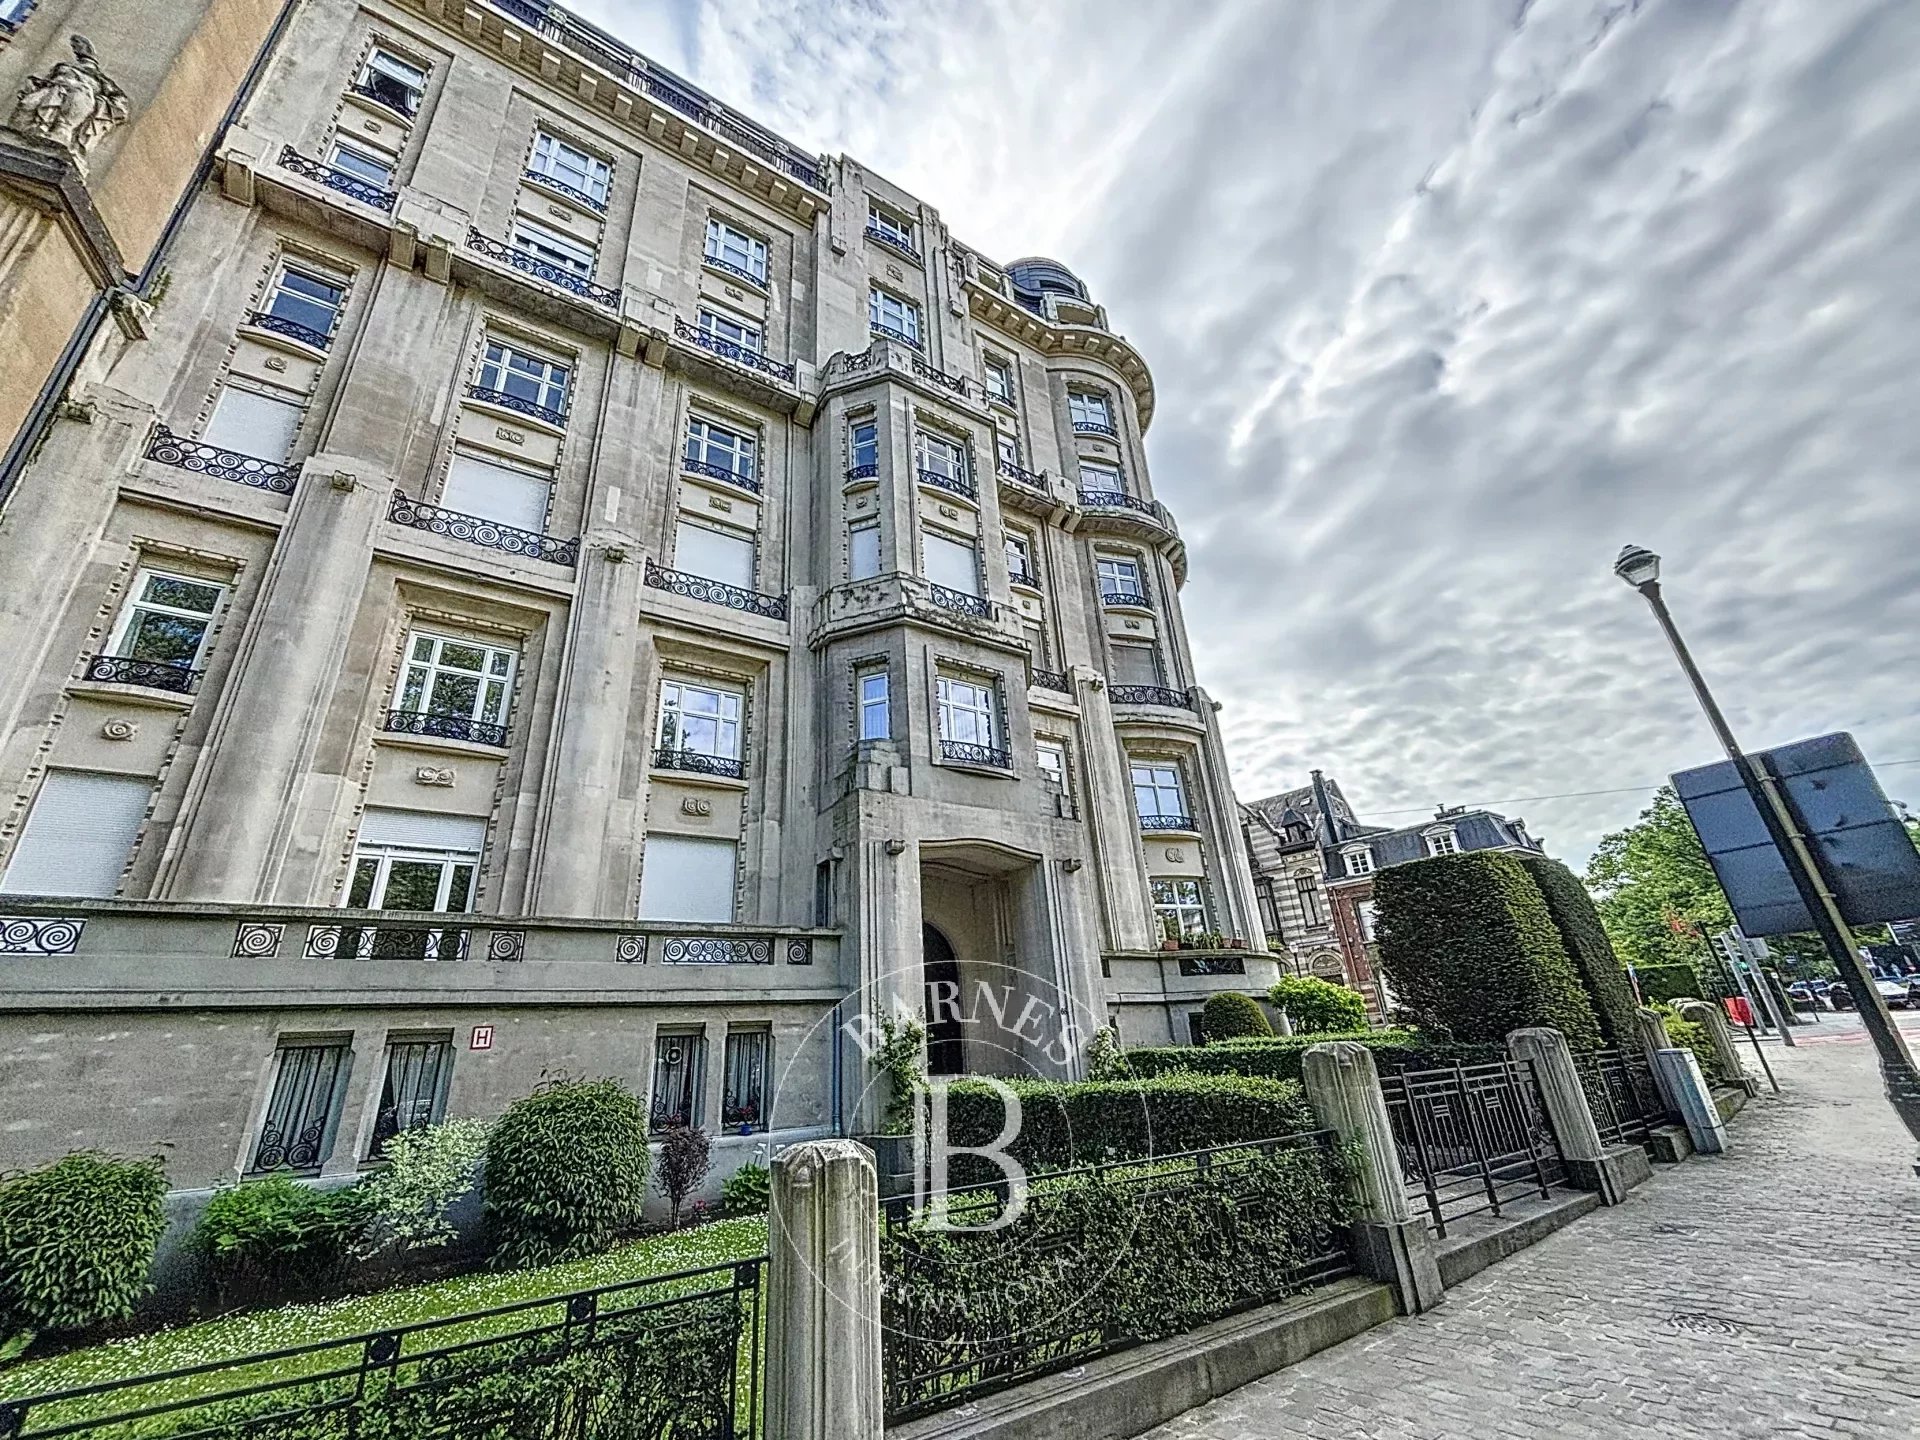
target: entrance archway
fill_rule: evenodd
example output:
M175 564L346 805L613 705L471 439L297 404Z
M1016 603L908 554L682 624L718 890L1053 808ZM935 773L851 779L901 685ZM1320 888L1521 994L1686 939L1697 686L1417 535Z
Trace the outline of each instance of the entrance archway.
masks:
M926 1041L928 1073L934 1075L955 1075L963 1072L964 1062L962 1024L952 1004L936 1006L934 986L952 987L943 991L948 996L958 995L960 975L956 953L945 935L933 925L923 923L923 961L926 1013L938 1017L930 1022Z

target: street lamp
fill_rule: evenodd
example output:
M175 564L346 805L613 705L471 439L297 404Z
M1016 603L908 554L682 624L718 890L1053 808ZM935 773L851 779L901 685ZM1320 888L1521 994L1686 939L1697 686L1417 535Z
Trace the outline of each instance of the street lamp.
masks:
M1613 571L1648 601L1720 744L1735 767L1833 961L1846 984L1877 1051L1887 1097L1915 1140L1920 1143L1920 1073L1878 990L1860 958L1829 887L1770 770L1740 748L1677 629L1660 593L1658 555L1630 544L1621 550Z

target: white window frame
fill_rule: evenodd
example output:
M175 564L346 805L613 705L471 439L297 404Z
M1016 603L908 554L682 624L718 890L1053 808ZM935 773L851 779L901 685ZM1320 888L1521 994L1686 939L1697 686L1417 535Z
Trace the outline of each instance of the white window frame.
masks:
M528 173L552 182L577 195L584 195L595 208L604 209L608 199L612 166L608 161L542 127L538 127L527 164Z
M1208 927L1207 889L1202 878L1191 876L1163 876L1150 877L1150 891L1157 927L1163 936L1169 935L1165 921L1170 918L1174 921L1172 938L1191 938L1207 933Z
M1125 474L1119 467L1108 462L1082 459L1078 463L1079 484L1082 492L1105 492L1126 493Z
M415 62L390 47L376 44L370 50L356 78L356 83L373 90L373 77L377 74L396 83L410 92L412 104L401 112L410 117L417 116L424 99L424 91L431 72L429 67ZM384 59L392 68L383 68L381 63Z
M1433 858L1460 853L1456 828L1450 825L1427 830L1423 834L1424 847L1429 858Z
M1375 867L1370 846L1354 846L1341 851L1345 875L1353 876L1365 875L1374 873Z
M868 223L869 227L878 231L883 239L892 244L917 255L919 251L914 243L915 224L913 220L898 213L876 201L870 199Z
M878 467L880 450L878 424L876 419L870 417L853 421L849 424L848 439L849 469L853 470L869 466ZM863 449L869 452L866 459L862 458ZM862 431L867 432L863 439Z
M995 438L996 458L999 464L1022 468L1022 451L1018 435L1004 430L996 430Z
M1144 601L1145 595L1142 568L1137 558L1127 556L1096 554L1096 575L1102 598L1111 595L1132 597Z
M1109 430L1115 429L1111 399L1106 393L1096 390L1075 388L1068 390L1068 404L1070 419L1076 427L1083 425L1096 425Z
M891 713L891 671L885 667L863 666L855 670L856 707L857 711L856 735L859 742L886 741L893 739Z
M998 357L986 356L983 360L983 388L988 398L1009 405L1016 404L1015 385L1012 366ZM1005 383L996 385L996 378Z
M958 440L925 430L918 430L915 435L916 469L963 484L969 483L968 455L966 446Z
M581 280L591 282L597 266L598 254L595 247L578 238L544 223L516 214L509 229L509 244L512 249L529 259L549 265Z
M120 658L134 658L124 654L124 648L140 615L149 613L202 624L202 631L194 653L184 667L189 670L200 668L210 642L213 626L226 599L227 586L217 581L143 566L137 570L132 585L117 617L107 654ZM186 584L215 590L213 607L204 613L142 598L149 582L156 580Z
M997 688L991 680L957 674L936 675L936 710L938 739L959 744L978 745L997 750L1002 749ZM963 729L975 732L970 735L957 733Z
M921 342L921 313L918 304L875 285L870 288L869 309L870 329L890 336L900 338L917 348Z
M440 873L432 910L398 912L409 914L470 914L477 895L481 851L376 842L371 844L356 843L342 902L344 907L383 910L394 864L439 865ZM370 860L376 863L365 906L352 906L352 898L362 863ZM456 874L461 867L467 867L466 893L458 909L448 908L453 897Z
M537 397L527 397L532 403L566 416L570 401L571 365L527 349L520 345L489 334L483 336L479 363L474 374L477 388L511 394L506 381L516 379L531 383L537 391Z
M757 479L758 436L744 428L718 421L697 413L690 413L687 419L683 460L714 466L747 481Z
M273 278L268 287L261 313L304 326L329 338L334 334L346 304L349 282L344 278L327 272L317 267L283 259L276 268ZM274 308L282 295L288 296L293 304L310 306L317 310L329 312L325 326L310 325L294 316L279 314ZM286 282L291 277L334 289L339 293L330 310L323 302L314 297L286 287Z
M497 644L426 630L409 630L392 708L412 713L453 715L459 712L433 709L437 682L443 677L478 680L473 702L464 718L489 724L507 724L519 651ZM478 672L444 662L445 648L450 645L473 648L482 652L482 667ZM421 705L417 709L407 704L408 692L417 674L419 679ZM418 653L424 641L430 653L423 660Z
M745 690L702 679L671 677L662 680L656 723L656 745L659 750L691 753L734 762L741 760L745 707ZM712 742L698 742L684 730L686 721L712 727ZM702 701L702 708L689 708L688 699ZM671 739L668 726L676 720Z
M1071 774L1065 741L1048 737L1036 737L1035 746L1036 764L1043 778L1053 784L1062 795L1071 795Z
M703 335L757 355L764 354L764 329L728 313L703 304L697 312L696 329Z
M1183 770L1178 761L1161 759L1129 757L1129 776L1134 795L1137 815L1143 820L1150 818L1193 819L1185 789ZM1175 808L1167 808L1169 795Z
M762 288L768 284L768 247L766 241L743 230L716 216L709 216L706 227L703 255L706 262L713 263L724 273L738 277L743 275Z
M329 167L357 181L385 190L393 189L397 175L397 160L392 156L336 135L330 143L326 163ZM343 153L364 164L376 167L385 172L383 178L377 180L339 163Z
M1034 547L1030 536L1020 531L1010 530L1003 535L1010 582L1039 589L1039 581L1033 558Z

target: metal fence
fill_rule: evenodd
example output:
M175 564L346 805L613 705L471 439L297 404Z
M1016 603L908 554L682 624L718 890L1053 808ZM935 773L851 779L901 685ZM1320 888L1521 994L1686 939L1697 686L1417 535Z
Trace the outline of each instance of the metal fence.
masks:
M1353 1273L1344 1213L1345 1171L1329 1131L1217 1149L1115 1163L1035 1178L1026 1188L1022 1212L1001 1230L942 1228L927 1224L931 1208L943 1206L949 1227L981 1227L1007 1214L1007 1182L955 1187L917 1209L908 1195L884 1203L881 1257L885 1406L889 1423L936 1411L1132 1344L1188 1329Z
M0 1402L0 1437L14 1440L367 1440L403 1435L409 1440L477 1440L481 1436L539 1440L752 1440L760 1435L763 1257L555 1296L362 1335Z
M1504 1061L1382 1076L1381 1083L1409 1195L1423 1208L1437 1233L1444 1238L1449 1222L1484 1211L1499 1215L1503 1206L1530 1195L1547 1196L1552 1185L1564 1179L1564 1164L1531 1067Z
M1592 1115L1602 1139L1614 1143L1646 1143L1653 1128L1678 1118L1670 1114L1650 1066L1644 1056L1615 1049L1575 1055L1574 1059Z

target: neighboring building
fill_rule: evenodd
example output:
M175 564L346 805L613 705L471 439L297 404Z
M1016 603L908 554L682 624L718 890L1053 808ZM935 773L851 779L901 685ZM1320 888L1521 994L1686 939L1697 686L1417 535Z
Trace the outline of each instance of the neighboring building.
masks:
M1272 981L1213 708L1196 683L1179 604L1187 551L1149 482L1142 439L1155 405L1149 370L1070 271L1047 259L996 265L951 239L936 210L853 162L812 157L544 0L310 0L301 6L182 218L146 343L93 354L12 497L0 535L0 641L11 683L0 719L0 1094L0 1169L86 1146L167 1155L180 1186L282 1165L351 1173L397 1129L444 1113L488 1115L550 1074L613 1075L651 1094L654 1116L792 1137L860 1123L869 1074L833 1024L932 981L1014 981L1007 1033L1057 989L1137 1042L1175 1038L1208 993ZM1003 1054L935 1025L937 1066L1074 1072L1043 1007ZM1164 928L1241 940L1252 953L1162 954ZM130 35L99 54L109 71L136 62Z
M1390 999L1382 987L1376 963L1372 877L1382 869L1420 859L1479 850L1542 851L1541 842L1527 833L1524 821L1484 809L1440 808L1430 821L1396 828L1361 825L1336 783L1315 770L1311 785L1241 806L1257 893L1268 934L1280 941L1292 972L1338 979L1365 994L1376 1013L1385 1013Z

